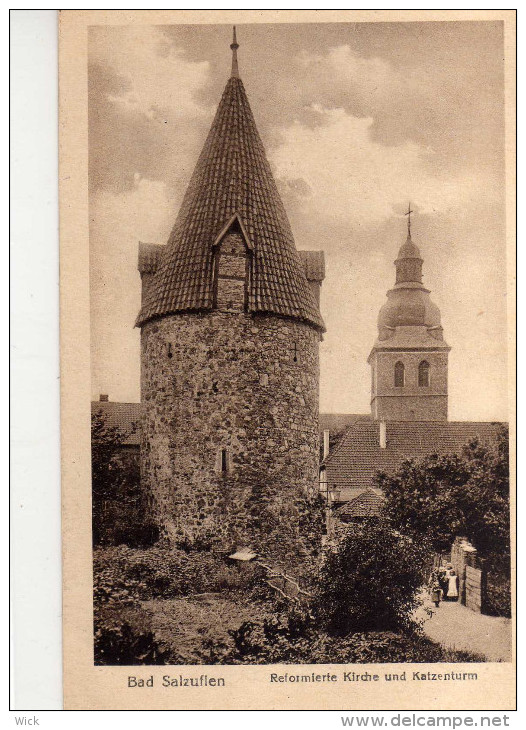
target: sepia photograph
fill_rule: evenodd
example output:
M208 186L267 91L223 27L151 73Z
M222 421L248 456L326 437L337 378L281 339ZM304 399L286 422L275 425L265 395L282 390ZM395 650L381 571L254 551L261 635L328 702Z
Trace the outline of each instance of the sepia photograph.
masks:
M68 99L66 109L87 104L77 146L86 165L87 276L78 280L87 337L82 336L82 396L90 389L89 493L82 497L82 525L69 521L69 540L84 544L79 570L92 584L91 597L73 601L91 621L82 633L96 672L119 666L120 688L223 688L226 667L265 665L269 684L288 686L367 681L371 664L383 683L475 684L484 665L513 662L513 490L510 486L510 423L514 417L510 271L515 263L509 228L509 152L515 141L506 134L505 19L426 18L379 20L303 21L299 10L289 22L218 21L210 10L208 20L161 22L143 10L137 22L103 19L85 22L85 98ZM69 11L62 28L71 50L76 11ZM75 116L64 114L71 146ZM73 154L62 164L66 176L74 169ZM155 678L148 667L166 666Z

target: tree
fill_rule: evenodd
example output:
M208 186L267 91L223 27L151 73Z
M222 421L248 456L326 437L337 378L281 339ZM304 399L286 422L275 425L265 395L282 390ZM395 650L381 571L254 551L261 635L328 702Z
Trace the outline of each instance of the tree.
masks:
M92 415L91 425L92 439L92 509L93 541L95 545L102 543L127 543L133 546L145 545L155 540L155 531L145 518L146 511L140 487L139 465L136 456L127 454L122 450L122 444L130 434L116 426L110 426L101 410Z
M424 541L414 541L396 531L386 521L361 523L346 532L334 551L328 554L321 568L315 591L313 610L325 630L331 635L345 636L351 632L378 630L396 630L412 627L411 615L419 602L418 592L423 582L428 553Z
M417 539L424 537L430 541L436 551L448 551L455 536L465 535L493 567L509 566L510 546L508 433L504 426L498 434L497 442L493 447L482 444L478 439L472 439L462 450L461 454L440 455L433 454L422 459L405 461L394 475L378 474L377 483L383 490L386 497L385 511L395 527L405 534Z

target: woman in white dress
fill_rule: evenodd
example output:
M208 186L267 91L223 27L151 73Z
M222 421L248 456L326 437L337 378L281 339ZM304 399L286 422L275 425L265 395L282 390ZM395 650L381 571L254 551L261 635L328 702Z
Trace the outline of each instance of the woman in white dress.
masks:
M448 577L447 599L453 601L457 601L459 593L458 592L459 581L455 571L450 569Z

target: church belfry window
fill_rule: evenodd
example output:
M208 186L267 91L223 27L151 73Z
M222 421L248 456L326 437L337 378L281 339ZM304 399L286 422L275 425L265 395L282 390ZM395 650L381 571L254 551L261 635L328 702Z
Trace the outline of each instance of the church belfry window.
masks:
M430 383L430 366L427 361L423 361L419 364L418 373L418 383L419 387L429 387Z
M394 387L404 387L405 383L405 367L402 362L398 361L395 365L394 372Z

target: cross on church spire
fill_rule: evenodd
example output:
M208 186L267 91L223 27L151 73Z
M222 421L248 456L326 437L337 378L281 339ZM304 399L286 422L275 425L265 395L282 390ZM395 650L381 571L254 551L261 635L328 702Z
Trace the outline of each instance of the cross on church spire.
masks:
M230 47L232 51L232 64L231 77L239 78L239 73L237 55L237 49L239 48L239 44L237 43L236 34L236 27L234 24L233 29L233 41Z
M415 212L411 209L411 205L409 202L408 211L404 214L409 217L408 218L408 236L410 239L411 235L411 214Z

